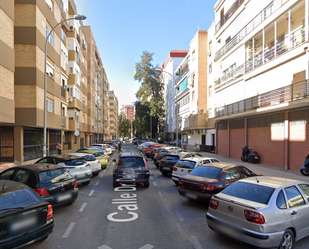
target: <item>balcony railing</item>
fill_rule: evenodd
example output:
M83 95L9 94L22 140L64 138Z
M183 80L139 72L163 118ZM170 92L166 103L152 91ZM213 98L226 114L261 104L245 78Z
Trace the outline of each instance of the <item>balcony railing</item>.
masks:
M288 86L280 88L249 98L224 106L216 108L216 117L221 117L244 112L259 108L276 105L287 102L294 101L305 98L309 98L309 83L308 79L303 81L294 83Z
M259 53L254 56L254 60L250 59L245 63L245 71L246 73L251 71L255 68L262 65L267 62L274 59L278 56L300 45L305 42L305 33L304 26L302 26L292 31L289 39L289 35L286 35L284 39L281 41L277 42L276 46L271 46L273 47L264 49L264 52ZM290 43L289 45L289 41L291 41Z
M226 44L218 51L216 52L214 60L216 61L218 60L225 54L229 51L241 41L250 33L256 28L266 19L289 0L284 0L280 1L273 1L268 5L254 18L242 29Z
M180 73L178 77L176 77L175 82L176 80L176 85L181 81L188 72L189 71L189 67L187 66L184 71L182 71L181 75Z
M216 24L215 28L215 32L217 32L227 21L233 14L241 5L244 1L245 0L236 0L228 10L220 21Z
M245 73L245 64L242 64L233 70L227 73L223 76L215 80L215 87L220 87L224 85L231 80L235 79L241 76Z

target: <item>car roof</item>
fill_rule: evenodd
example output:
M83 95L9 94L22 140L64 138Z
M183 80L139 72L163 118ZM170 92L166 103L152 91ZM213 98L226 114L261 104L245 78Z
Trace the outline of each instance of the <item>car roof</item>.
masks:
M66 155L80 156L84 156L89 155L89 153L81 152L77 152L73 153L67 153Z
M119 156L122 157L141 157L142 159L142 156L138 154L132 153L123 153Z
M267 176L255 176L257 177L242 179L241 181L260 185L269 187L278 188L292 185L297 184L303 183L304 184L309 184L302 181L294 179L290 179L277 177Z
M8 180L0 180L0 194L4 194L3 193L16 191L28 188L29 189L31 188L20 182Z
M190 157L186 158L183 158L179 160L186 161L195 161L195 162L203 160L210 160L212 159L217 160L219 159L208 157Z
M62 166L54 164L46 163L40 163L36 164L27 164L27 165L12 167L8 169L16 169L14 168L23 169L27 169L32 171L37 172L43 171L56 169L63 168Z
M245 167L245 166L233 163L223 162L213 162L215 163L210 163L205 165L201 165L198 167L212 167L223 168L221 169L227 168L241 166Z
M44 157L47 158L57 158L57 159L65 161L75 159L80 159L84 160L83 158L79 156L69 155L52 155Z

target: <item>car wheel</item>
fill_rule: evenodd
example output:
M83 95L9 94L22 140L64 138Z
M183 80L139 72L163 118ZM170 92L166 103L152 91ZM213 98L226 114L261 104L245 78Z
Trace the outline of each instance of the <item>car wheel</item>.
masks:
M113 181L113 185L114 189L116 187L118 187L118 183L114 182Z
M161 171L162 175L166 176L168 173L166 172L162 172Z
M85 186L89 185L90 181L86 182L84 182L81 184Z
M180 185L178 183L178 181L173 180L176 186Z
M39 240L37 241L41 242L47 239L48 237L48 235Z
M99 175L99 172L94 173L92 174L94 177Z
M148 182L144 184L144 186L145 188L149 188L149 182Z
M309 171L306 169L302 169L304 168L300 169L301 174L305 176L309 176Z
M241 159L242 162L245 162L246 160L246 158L242 156Z
M295 240L293 232L289 229L288 229L285 231L280 244L278 248L279 249L292 249L294 248L294 244Z

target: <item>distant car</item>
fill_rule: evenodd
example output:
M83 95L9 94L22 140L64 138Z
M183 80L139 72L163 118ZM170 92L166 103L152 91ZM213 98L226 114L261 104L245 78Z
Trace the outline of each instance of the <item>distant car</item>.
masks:
M177 153L179 154L181 158L185 158L198 157L203 157L203 155L197 152L189 152L185 151L181 151Z
M113 152L112 148L107 144L93 144L90 146L88 147L101 147L105 149L106 149L106 150L108 154L108 156L111 156Z
M159 165L159 169L163 176L164 175L171 174L173 172L173 168L175 164L179 161L180 157L179 154L167 154L161 159Z
M185 197L189 199L200 200L208 200L215 194L219 193L228 186L237 181L244 178L256 176L260 176L249 169L242 165L227 163L210 163L205 165L201 165L191 171L190 173L179 178L178 185L178 191L180 195Z
M219 160L215 158L203 157L190 157L186 158L182 158L174 165L172 175L172 179L175 183L177 186L179 178L190 173L192 170L201 165L209 164L210 163L219 162ZM179 153L180 157L183 153ZM190 155L188 154L183 154L184 155Z
M18 167L13 167L3 171L0 174L0 180L10 180L23 183L30 187L46 201L53 205L53 206L67 204L73 204L78 196L78 192L77 183L75 179L68 173L64 167L58 165L52 164L31 164Z
M295 242L305 237L309 236L309 226L308 222L309 206L309 184L301 181L277 177L261 176L244 179L232 184L220 193L213 196L210 201L208 211L206 215L208 226L215 231L251 245L262 248L294 248Z
M138 145L137 149L143 152L144 152L146 147L148 147L148 145L153 144L155 144L155 142L150 142L152 141L148 142L145 142L139 145Z
M44 163L55 164L60 165L66 168L66 169L76 180L78 184L87 185L90 183L92 175L90 164L86 163L86 161L81 157L65 155L50 155L52 156L47 156L40 159L35 163Z
M101 170L101 164L99 160L92 154L88 153L84 153L78 152L80 153L67 153L66 155L78 156L84 158L87 163L90 164L91 169L92 173L92 176L98 176Z
M149 187L149 169L145 159L140 155L132 153L122 153L117 160L114 159L115 164L113 170L113 186L116 187L122 184L132 184L141 185L147 188Z
M161 148L157 154L156 158L155 156L154 159L154 163L157 168L159 168L159 164L161 159L166 155L169 154L175 154L182 151L185 151L178 147L170 147L166 146L168 147Z
M167 146L168 145L162 144L161 145L154 148L152 148L152 150L150 152L150 157L153 161L156 154L157 153L163 148Z
M88 146L83 148L82 148L76 151L76 152L80 152L84 150L95 150L103 152L106 157L109 158L108 151L104 148L100 146Z
M54 225L53 210L52 205L44 200L28 186L18 182L7 180L0 180L0 237L0 248L20 248L33 243L44 240L52 233ZM40 247L44 247L43 243Z
M76 152L85 153L86 153L94 155L96 159L100 161L101 167L101 169L106 169L106 168L108 165L108 158L103 151L98 151L92 148L89 148L89 150L79 150Z
M159 147L163 146L162 145L162 144L153 143L155 144L151 144L146 147L148 148L145 148L145 154L149 159L152 149Z
M168 144L171 145L177 145L177 141L175 140L171 140L173 141L169 141Z

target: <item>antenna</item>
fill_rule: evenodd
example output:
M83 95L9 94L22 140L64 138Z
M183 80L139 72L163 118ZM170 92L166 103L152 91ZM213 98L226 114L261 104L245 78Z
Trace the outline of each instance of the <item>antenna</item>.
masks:
M259 181L256 176L255 178L257 182L258 184L259 182Z

